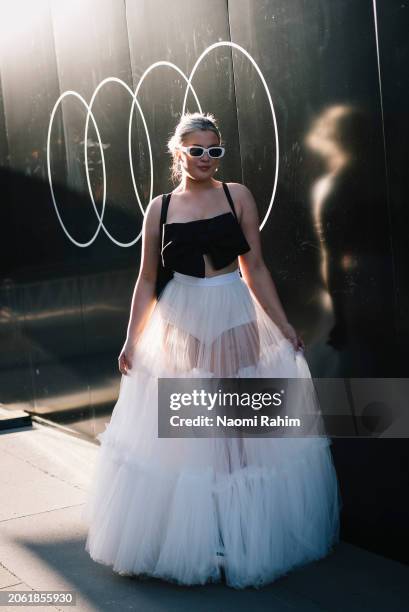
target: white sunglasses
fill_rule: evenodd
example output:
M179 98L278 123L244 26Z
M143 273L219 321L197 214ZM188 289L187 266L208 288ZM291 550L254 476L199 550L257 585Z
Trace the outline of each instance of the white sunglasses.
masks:
M210 158L217 159L223 157L225 153L225 148L220 146L212 146L208 148L205 148L201 146L179 146L178 148L189 155L191 157L201 158L206 152Z

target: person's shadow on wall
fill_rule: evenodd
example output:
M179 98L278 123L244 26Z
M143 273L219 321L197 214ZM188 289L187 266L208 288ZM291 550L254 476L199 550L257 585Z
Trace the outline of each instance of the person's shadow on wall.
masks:
M311 189L311 214L320 249L320 277L332 311L332 326L326 335L326 345L338 353L337 376L370 377L399 376L394 368L395 354L393 265L390 247L390 235L383 158L376 146L373 127L364 112L350 105L338 105L327 108L313 122L305 138L307 148L318 155L323 164L323 173L315 181Z

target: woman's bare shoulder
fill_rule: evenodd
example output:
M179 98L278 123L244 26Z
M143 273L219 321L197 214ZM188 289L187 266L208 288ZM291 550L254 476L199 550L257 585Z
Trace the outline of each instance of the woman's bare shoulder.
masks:
M147 226L152 228L159 227L161 213L162 201L162 193L152 199L149 203L145 211L145 223Z
M226 183L233 197L234 194L240 197L247 197L252 195L251 192L247 186L241 183L235 182L226 182Z
M240 210L242 210L246 207L252 208L255 204L254 197L252 193L249 188L245 185L241 183L235 182L226 182L227 185L231 194L232 198L235 204L237 202L240 207Z

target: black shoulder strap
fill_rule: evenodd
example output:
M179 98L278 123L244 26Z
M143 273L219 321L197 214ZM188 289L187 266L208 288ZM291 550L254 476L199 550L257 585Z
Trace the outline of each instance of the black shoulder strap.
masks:
M168 209L171 195L171 193L167 193L169 194L163 194L162 197L161 218L160 216L160 230L162 233L162 227L165 222L166 222Z
M167 219L167 215L171 194L172 193L162 194L162 201L160 221L160 225L159 229L160 235L160 254L163 250L164 236L164 225ZM163 257L162 260L162 265L164 265L163 262Z
M231 195L226 183L224 182L222 182L223 188L225 192L226 196L231 207L234 215L237 221L239 221L238 220L234 205Z

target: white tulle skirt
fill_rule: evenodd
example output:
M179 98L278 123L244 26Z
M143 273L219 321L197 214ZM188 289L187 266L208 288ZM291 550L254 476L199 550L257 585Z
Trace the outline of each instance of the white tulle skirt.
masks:
M121 378L120 393L109 423L98 437L101 444L83 516L89 528L85 548L95 561L111 566L116 573L145 577L152 576L187 585L224 580L231 587L261 586L299 566L326 556L339 539L340 490L330 451L331 440L324 435L315 394L307 392L292 406L293 413L317 415L310 423L308 435L300 437L256 437L158 438L157 377L193 377L312 378L302 351L296 351L264 311L237 270L217 277L197 278L175 272L174 277L165 287L134 349L132 370Z

